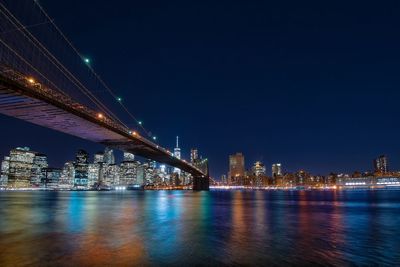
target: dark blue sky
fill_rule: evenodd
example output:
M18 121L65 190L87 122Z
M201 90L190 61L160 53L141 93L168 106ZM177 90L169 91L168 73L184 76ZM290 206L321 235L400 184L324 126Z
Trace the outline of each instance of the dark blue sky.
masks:
M399 2L391 1L369 3L352 1L327 3L323 1L305 3L300 1L104 1L58 1L42 0L41 3L56 23L82 53L91 57L94 69L120 94L133 114L144 121L147 128L157 135L162 145L173 148L175 135L181 136L184 157L188 157L190 147L197 146L202 155L209 158L212 176L219 176L227 171L229 154L239 151L244 153L248 168L256 160L262 160L268 167L275 162L282 162L285 171L295 171L301 168L315 173L342 172L372 169L372 159L380 154L388 154L392 169L400 169L400 126L399 122L400 76L400 33ZM0 152L4 155L12 147L26 145L41 152L47 153L53 165L61 166L62 162L73 157L77 148L84 148L93 153L103 147L91 143L12 119L0 116L2 144Z

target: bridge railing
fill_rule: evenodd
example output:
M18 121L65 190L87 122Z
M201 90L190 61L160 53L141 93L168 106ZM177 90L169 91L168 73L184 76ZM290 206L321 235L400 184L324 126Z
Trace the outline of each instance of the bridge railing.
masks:
M36 93L40 93L39 94L62 103L72 109L86 114L95 119L99 120L108 125L112 127L127 133L131 131L112 119L107 117L103 114L90 109L69 97L69 96L61 92L51 89L37 81L32 77L23 74L8 67L4 66L0 66L0 72L2 76L16 82L24 87L24 88L28 88Z
M95 111L91 109L72 99L72 98L60 91L56 91L44 85L38 81L28 75L24 75L24 74L4 65L0 65L0 75L19 84L23 86L23 88L28 88L34 92L53 100L60 102L72 109L85 114L115 129L117 129L127 134L132 135L139 139L143 142L173 157L175 155L170 151L154 143L147 139L142 137L137 133L125 127L119 123L101 113ZM190 165L195 169L201 172L201 170L195 166ZM176 159L185 163L191 165L184 160Z

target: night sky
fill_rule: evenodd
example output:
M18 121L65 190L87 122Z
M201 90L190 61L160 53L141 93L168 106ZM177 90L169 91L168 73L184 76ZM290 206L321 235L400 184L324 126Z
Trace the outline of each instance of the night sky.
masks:
M229 153L244 152L247 168L256 160L264 161L269 174L271 163L281 162L285 171L304 169L316 174L372 169L372 159L381 154L388 154L391 169L400 169L400 90L400 9L398 1L366 2L347 1L342 3L321 1L306 4L302 1L124 1L83 1L79 0L59 1L41 0L40 2L57 24L81 52L91 57L93 68L124 98L124 102L135 116L143 120L146 127L157 135L161 144L169 148L173 148L176 134L180 136L183 155L188 159L190 147L197 147L202 155L209 158L211 174L216 177L227 172ZM34 150L48 154L51 165L61 167L64 161L73 159L76 149L83 148L93 153L104 147L86 141L0 115L1 156L5 156L12 147L29 146Z

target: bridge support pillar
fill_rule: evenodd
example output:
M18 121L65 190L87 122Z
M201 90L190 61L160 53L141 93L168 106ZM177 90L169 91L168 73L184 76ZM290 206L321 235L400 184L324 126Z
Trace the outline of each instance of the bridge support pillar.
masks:
M209 189L209 177L207 176L194 176L193 179L193 190L196 191L208 191Z

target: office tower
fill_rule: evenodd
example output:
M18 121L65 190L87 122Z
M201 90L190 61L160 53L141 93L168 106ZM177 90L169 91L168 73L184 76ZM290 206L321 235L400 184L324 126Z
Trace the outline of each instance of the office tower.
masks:
M243 180L245 176L245 164L244 157L242 153L237 153L229 156L229 171L228 175L229 183L231 184L240 185Z
M76 159L74 165L75 174L74 177L74 187L78 189L87 189L88 187L88 164L89 166L88 159L88 153L82 149L78 151L76 155Z
M25 188L30 187L32 171L33 162L36 152L30 151L29 147L19 147L10 151L9 169L8 178L8 187L15 188Z
M104 175L103 173L102 185L106 186L107 187L112 187L119 184L119 166L115 164L112 164L108 165L104 165L103 167Z
M264 164L259 161L258 161L254 163L252 169L252 173L256 176L265 176L266 172L266 169Z
M179 138L177 135L176 140L176 147L174 149L174 156L179 159L181 159L181 149L179 147ZM180 174L180 169L178 168L174 168L174 173L178 173L179 176Z
M142 164L137 167L136 180L136 184L141 185L145 185L145 166Z
M134 154L126 152L124 152L124 159L122 160L127 161L134 161L135 157Z
M42 169L43 175L43 177L41 182L44 187L48 189L58 189L59 187L59 183L61 178L62 170L58 168L44 168Z
M98 163L89 164L88 167L88 186L89 188L93 188L97 187L100 183L102 175L101 175L103 170L102 167L103 163L101 162L96 162Z
M36 153L34 158L33 161L31 176L31 185L35 187L42 185L45 178L45 174L43 171L43 169L48 167L47 158L48 157L44 154Z
M109 165L115 164L115 158L114 153L112 149L108 147L106 147L104 153L104 162Z
M62 169L61 175L59 183L59 188L64 189L70 189L72 188L74 184L75 172L74 163L71 161L65 163L63 168Z
M386 156L384 155L382 155L380 156L374 160L374 168L375 172L379 173L384 174L388 172L389 172L388 165L388 160Z
M5 156L4 159L1 164L0 182L0 187L6 187L8 182L9 166L10 158L9 156Z
M191 158L191 163L194 163L197 159L198 161L199 156L198 158L198 149L194 148L192 148L191 151L191 155L190 160Z
M306 185L306 183L309 179L310 178L310 174L304 171L305 170L301 170L295 173L296 184L300 186L302 186Z
M251 183L256 186L262 186L263 184L263 179L265 178L266 174L266 169L264 164L259 161L258 161L254 163L251 169L252 174L251 177L252 182Z
M133 157L126 157L124 153L124 161L121 163L120 168L119 183L120 185L124 185L126 186L136 184L136 181L137 169L140 164L140 162L136 161L133 160Z
M97 152L96 154L95 152L94 159L94 163L103 163L104 161L104 153L102 152Z
M272 164L272 177L281 176L282 176L282 168L280 163L274 163L276 164Z

